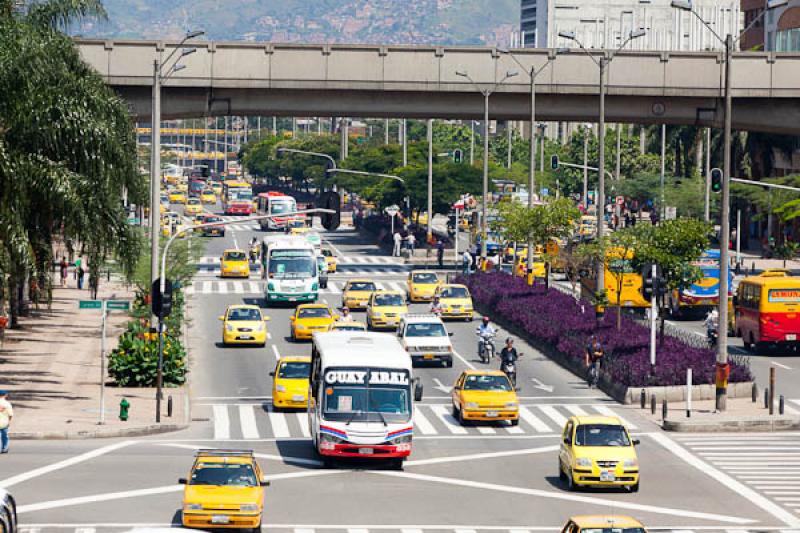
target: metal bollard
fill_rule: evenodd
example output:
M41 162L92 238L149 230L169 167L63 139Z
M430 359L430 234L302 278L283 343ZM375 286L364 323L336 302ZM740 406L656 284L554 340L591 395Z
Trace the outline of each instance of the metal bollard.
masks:
M662 403L662 420L667 420L668 410L667 400L663 398Z
M780 395L779 400L779 415L784 415L784 410L785 404L784 395Z
M768 408L769 406L769 389L767 386L764 391L764 408Z
M173 409L173 400L171 395L169 395L167 401L167 417L172 417Z
M654 415L656 414L656 398L654 394L652 395L651 396L651 414Z
M754 381L752 388L752 394L751 392L752 399L752 403L756 403L758 398L758 388L756 383Z
M640 395L640 401L641 409L645 409L646 407L646 393L644 389L642 389Z

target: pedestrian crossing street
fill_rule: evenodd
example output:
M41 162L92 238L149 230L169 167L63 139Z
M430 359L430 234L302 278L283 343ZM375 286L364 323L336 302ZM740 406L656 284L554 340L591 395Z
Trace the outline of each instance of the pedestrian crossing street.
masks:
M506 528L494 526L474 527L452 526L419 527L415 526L403 527L399 525L358 527L310 525L299 527L292 527L282 524L273 524L264 523L260 529L265 532L276 533L451 533L560 533L561 526L542 526L538 524L526 527ZM167 524L144 523L140 524L44 524L23 525L18 528L18 533L135 533L172 528L180 528L180 524ZM800 533L798 529L759 528L751 530L737 528L715 529L704 526L698 529L676 529L648 526L647 530L651 532L668 533Z
M195 279L186 289L186 294L225 294L264 295L265 280L251 278L247 280L209 279ZM346 280L331 280L326 287L319 290L321 295L340 295L346 283ZM406 283L401 281L375 281L378 290L395 290L406 292Z
M703 460L772 500L777 504L800 516L800 432L774 432L772 433L749 433L720 435L704 434L683 435L674 439ZM788 400L796 405L800 408L800 400Z
M616 416L631 430L638 429L637 425L619 414L619 410L600 404L569 404L529 405L520 407L520 422L518 426L510 426L507 422L487 423L478 423L462 426L452 415L451 404L420 404L415 406L414 415L415 437L452 436L458 437L479 436L509 436L557 434L561 432L569 416L593 415ZM214 440L246 440L267 438L284 439L309 438L309 433L306 412L276 412L268 402L263 403L211 404Z

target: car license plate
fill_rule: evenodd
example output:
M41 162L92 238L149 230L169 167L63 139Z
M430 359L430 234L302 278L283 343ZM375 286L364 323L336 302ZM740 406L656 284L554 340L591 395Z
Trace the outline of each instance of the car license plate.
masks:
M424 354L424 359L429 360L430 360L434 359L434 355L432 354Z
M304 395L293 395L292 400L292 401L299 402L306 400Z
M797 339L797 335L795 334L787 334L786 336L786 340L789 341L796 341Z
M359 454L368 455L370 455L374 453L374 450L371 448L359 448Z
M495 411L488 411L486 414L487 417L497 417L498 415L499 414Z
M614 482L616 479L615 474L611 471L607 471L605 472L601 472L600 477L600 481L607 482Z
M242 335L238 337L240 338L238 339L243 340L253 340L253 337L251 336L246 335Z
M289 296L288 301L294 302L292 301L296 301L299 299L296 297L290 297Z
M214 524L228 524L230 520L229 516L225 515L213 515L211 519L211 523Z

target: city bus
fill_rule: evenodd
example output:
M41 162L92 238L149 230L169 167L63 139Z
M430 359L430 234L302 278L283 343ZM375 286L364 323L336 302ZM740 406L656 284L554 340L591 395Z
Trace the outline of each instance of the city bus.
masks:
M758 275L746 277L739 284L734 302L735 317L734 326L736 335L742 337L745 348L752 351L764 345L796 347L800 330L800 278L792 276L787 270L768 270Z
M297 211L297 203L294 197L279 192L271 191L257 195L257 206L256 213L259 215L289 215ZM304 219L303 215L296 215L292 216L283 216L272 218L259 220L260 228L267 231L284 229L291 221Z
M263 277L267 280L264 289L264 297L267 304L278 302L315 302L319 295L319 275L315 248L302 237L294 237L277 235L264 237L262 244L261 255Z
M680 291L676 290L669 295L669 308L672 315L689 314L693 311L697 314L707 313L713 307L717 306L719 301L719 265L720 251L715 249L711 249L704 252L698 260L692 264L700 268L703 277L688 288ZM733 276L729 269L728 276L729 298L732 293Z
M623 258L623 250L611 248L607 251L604 266L604 283L607 297L610 306L617 306L618 301L621 307L632 310L643 310L650 307L650 302L643 297L642 290L643 282L641 273L634 271L631 262L635 253L629 249ZM597 291L597 279L593 268L586 275L581 277L582 296L588 299ZM621 291L617 291L621 281Z
M226 215L250 215L253 211L252 201L253 195L251 185L245 181L231 180L226 180L223 184L223 189L221 197L223 210Z
M395 335L385 333L342 331L329 332L314 332L312 339L312 364L309 387L308 422L314 448L328 467L335 458L389 459L394 467L400 469L412 450L413 422L412 388L414 401L422 400L422 387L418 380L413 379L411 357L403 348Z

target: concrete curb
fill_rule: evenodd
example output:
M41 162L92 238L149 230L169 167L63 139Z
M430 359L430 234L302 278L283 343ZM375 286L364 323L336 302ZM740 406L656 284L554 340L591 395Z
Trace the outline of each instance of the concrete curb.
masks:
M695 433L738 432L766 432L800 430L800 416L792 416L769 415L765 416L742 417L711 420L663 420L662 427L665 431Z
M114 438L137 437L159 434L178 431L188 428L188 424L165 424L155 425L142 426L130 428L113 428L77 431L66 431L62 432L58 431L26 432L10 433L10 438L14 440L74 440L104 438Z

